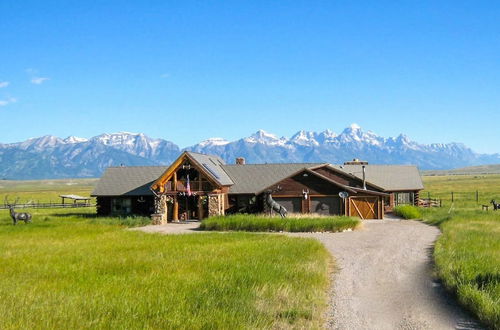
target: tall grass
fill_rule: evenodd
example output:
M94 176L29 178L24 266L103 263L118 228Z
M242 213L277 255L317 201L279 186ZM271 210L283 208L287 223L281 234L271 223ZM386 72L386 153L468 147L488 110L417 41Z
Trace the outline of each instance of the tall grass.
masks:
M421 217L421 213L419 208L411 205L403 205L399 206L394 207L394 213L397 215L402 217L406 219L417 219Z
M443 233L435 245L434 254L438 275L443 281L446 287L456 293L460 302L477 315L480 320L494 329L500 329L500 212L485 212L474 210L462 210L449 212L445 209L428 209L423 211L424 221L440 226Z
M329 256L321 244L313 240L276 236L239 233L209 233L194 235L157 235L123 230L120 219L103 219L94 217L87 209L73 210L33 210L33 224L13 226L6 211L0 211L0 329L65 328L118 328L122 329L165 328L195 329L208 328L320 328L323 323L322 314L326 304Z
M295 218L291 217L283 219L279 217L272 217L260 215L237 214L235 215L211 217L202 221L199 229L222 231L239 231L262 232L277 232L281 231L294 232L336 232L356 227L359 223L358 218L348 217L303 217Z

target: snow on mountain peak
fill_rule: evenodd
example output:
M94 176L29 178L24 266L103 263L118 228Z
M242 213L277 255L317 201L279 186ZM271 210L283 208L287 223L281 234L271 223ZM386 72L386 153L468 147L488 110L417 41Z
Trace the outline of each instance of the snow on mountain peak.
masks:
M200 147L215 146L221 146L229 144L230 142L223 138L217 137L213 137L215 138L210 138L201 142L199 145Z
M246 138L243 140L249 143L257 143L271 145L283 145L288 141L285 137L279 138L275 135L271 133L269 133L261 129L257 131L257 132Z
M353 123L348 127L352 130L361 130L361 128L358 124L354 123Z
M70 136L63 140L65 142L63 143L71 144L87 142L88 140L89 139L74 136Z
M317 133L309 131L301 130L295 134L291 137L290 142L300 145L307 146L315 146L319 145L319 143L316 138L317 138Z

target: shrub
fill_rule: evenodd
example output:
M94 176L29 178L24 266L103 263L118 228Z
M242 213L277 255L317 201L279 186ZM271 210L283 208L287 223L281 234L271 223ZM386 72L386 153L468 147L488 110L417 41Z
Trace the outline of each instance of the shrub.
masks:
M263 232L276 232L280 231L295 232L336 232L356 227L360 221L356 218L340 216L328 217L313 217L289 218L271 217L263 215L257 215L239 214L237 215L221 216L213 217L203 220L199 228L204 230L227 231L240 231Z
M404 205L400 206L396 206L394 209L394 213L397 215L402 217L406 219L414 219L421 218L421 213L419 208L411 205Z

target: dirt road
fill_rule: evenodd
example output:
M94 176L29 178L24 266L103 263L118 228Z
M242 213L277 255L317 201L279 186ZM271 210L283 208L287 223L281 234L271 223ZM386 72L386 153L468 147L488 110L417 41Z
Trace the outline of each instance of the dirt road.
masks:
M335 257L337 261L337 270L333 275L333 286L327 327L335 329L479 329L479 325L447 296L439 283L432 279L431 249L440 232L436 227L429 226L417 221L400 220L372 220L363 222L363 228L358 231L330 234L313 233L290 234L294 236L313 237L320 240Z

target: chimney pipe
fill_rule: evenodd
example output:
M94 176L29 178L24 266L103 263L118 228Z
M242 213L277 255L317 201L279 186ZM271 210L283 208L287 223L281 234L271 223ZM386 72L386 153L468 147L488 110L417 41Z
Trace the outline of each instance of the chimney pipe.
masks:
M245 165L245 158L241 157L237 157L236 160L236 164L239 165Z
M362 165L363 182L363 189L366 190L366 166L364 165Z

